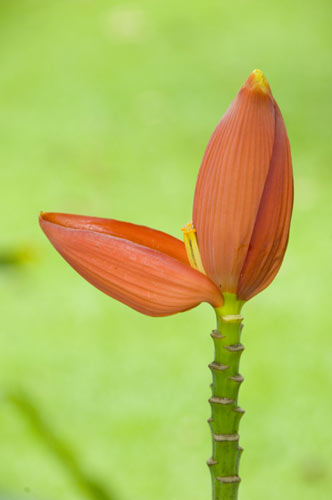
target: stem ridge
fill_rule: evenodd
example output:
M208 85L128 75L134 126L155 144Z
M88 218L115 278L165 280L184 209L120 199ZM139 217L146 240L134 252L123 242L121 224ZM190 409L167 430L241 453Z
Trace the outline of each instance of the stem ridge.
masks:
M239 483L241 480L242 479L238 476L232 476L230 477L217 477L217 480L222 482L223 483L227 484L230 483Z

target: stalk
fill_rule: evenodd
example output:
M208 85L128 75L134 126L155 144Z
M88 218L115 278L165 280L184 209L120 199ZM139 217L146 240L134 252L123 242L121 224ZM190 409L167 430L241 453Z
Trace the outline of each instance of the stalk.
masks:
M212 373L213 381L211 385L212 395L209 400L211 407L211 417L208 421L210 426L212 438L212 456L207 462L211 473L213 500L237 500L240 480L239 473L239 462L243 450L239 445L239 423L245 411L238 406L238 392L243 379L239 372L239 366L240 358L244 348L240 341L243 318L240 313L243 302L237 300L236 295L224 293L224 306L216 309L217 323L217 329L211 333L215 349L215 359L209 366Z

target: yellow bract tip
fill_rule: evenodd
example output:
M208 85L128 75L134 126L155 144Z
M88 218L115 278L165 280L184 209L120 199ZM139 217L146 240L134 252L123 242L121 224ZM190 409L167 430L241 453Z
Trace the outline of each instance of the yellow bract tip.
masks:
M248 87L252 89L253 90L259 90L264 93L266 94L270 92L270 88L267 80L263 72L259 69L255 69L251 74L248 79L247 81Z

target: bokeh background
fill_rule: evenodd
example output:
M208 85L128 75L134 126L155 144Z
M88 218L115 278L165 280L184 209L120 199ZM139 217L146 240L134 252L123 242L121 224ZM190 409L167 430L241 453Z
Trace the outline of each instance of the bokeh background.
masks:
M38 227L37 217L40 210L103 216L145 224L181 237L180 229L190 218L196 175L210 134L249 73L257 66L265 72L285 118L292 147L296 193L290 244L282 269L271 287L245 306L244 353L241 370L245 378L239 402L247 411L241 426L242 457L240 500L325 499L332 494L332 431L331 228L332 5L329 0L264 2L255 0L181 2L81 0L2 0L0 4L0 177L1 185L0 296L0 497L42 500L110 499L115 500L198 500L210 498L210 480L205 461L210 455L210 437L207 423L210 374L207 365L212 359L212 343L208 335L215 324L213 311L206 305L173 317L158 319L147 318L101 294L81 279L56 253Z

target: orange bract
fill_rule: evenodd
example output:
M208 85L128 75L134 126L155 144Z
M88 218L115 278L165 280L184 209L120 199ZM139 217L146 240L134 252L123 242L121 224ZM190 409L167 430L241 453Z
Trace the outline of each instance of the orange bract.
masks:
M198 177L194 199L193 218L204 268L209 276L222 291L236 294L240 300L247 300L267 286L279 269L287 244L293 197L292 170L289 145L283 120L264 76L261 72L255 70L240 91L214 132L207 147Z
M40 216L40 225L52 244L71 266L89 282L105 293L139 311L152 316L164 316L187 310L205 301L216 307L222 305L223 299L215 284L204 275L177 259L159 250L110 233L110 226L117 227L117 234L128 231L127 223L116 221L64 214L45 214ZM148 242L160 247L165 243L165 239L177 240L163 233L150 229ZM140 232L140 226L136 226L136 240L143 241L146 237L146 227Z

